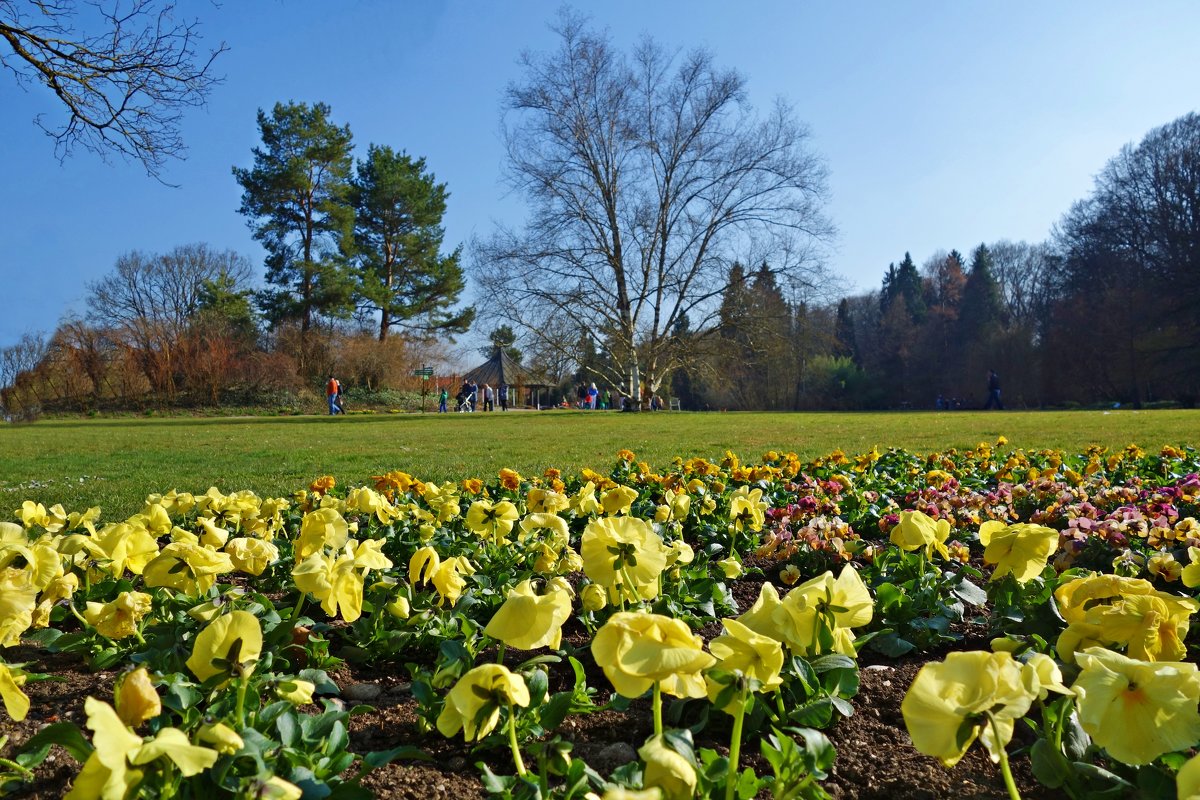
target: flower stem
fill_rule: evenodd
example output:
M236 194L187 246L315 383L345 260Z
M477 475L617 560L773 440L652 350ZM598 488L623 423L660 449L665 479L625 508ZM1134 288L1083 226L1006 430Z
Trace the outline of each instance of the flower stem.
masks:
M244 716L245 702L249 681L248 677L244 676L239 679L238 686L237 695L236 714L239 727L239 730L245 727L245 720Z
M726 800L734 800L738 781L738 773L740 757L740 749L748 690L748 685L743 684L738 696L738 703L734 716L733 728L731 738L728 770L725 795Z
M998 724L993 714L988 713L989 724L991 725L994 739L999 750L998 754L1000 767L1010 799L1015 800L1021 800L1020 795L1012 775L1006 750L1001 741Z
M655 735L661 736L663 732L662 711L662 703L661 686L657 681L653 687L653 709L654 729Z
M22 775L26 780L33 779L35 776L34 772L9 759L0 758L0 767L4 767L15 771Z
M300 615L307 594L303 591L299 591L299 596L296 604L293 609L290 617L293 625L293 628Z
M524 777L528 774L522 758L518 742L516 728L516 712L513 704L509 703L508 707L509 711L508 729L509 741L516 768L519 776Z
M497 664L503 665L506 648L506 643L502 641L498 643L497 652Z

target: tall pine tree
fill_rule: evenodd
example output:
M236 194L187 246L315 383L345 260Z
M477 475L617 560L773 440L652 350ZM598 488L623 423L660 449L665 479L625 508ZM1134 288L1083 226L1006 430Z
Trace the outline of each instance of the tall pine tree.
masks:
M465 285L459 262L461 247L446 256L441 253L444 234L442 223L448 195L445 183L437 183L433 174L426 171L425 159L394 152L391 147L370 145L366 160L358 162L353 194L355 209L355 244L361 267L361 280L357 293L361 304L380 314L379 340L384 341L395 324L425 332L462 333L468 329L474 316L473 307L455 313L451 311Z
M316 317L347 317L352 310L353 274L347 258L354 215L350 200L352 136L348 126L338 126L329 120L330 108L326 104L278 103L269 116L260 109L257 117L263 145L254 149L254 167L232 169L243 191L239 212L247 217L255 237L267 251L267 281L276 288L261 295L263 310L270 321L299 320L302 344Z

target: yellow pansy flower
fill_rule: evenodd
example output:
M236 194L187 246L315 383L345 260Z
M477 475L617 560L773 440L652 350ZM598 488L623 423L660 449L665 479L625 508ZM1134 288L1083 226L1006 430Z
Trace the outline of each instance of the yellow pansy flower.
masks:
M928 663L921 668L901 704L902 715L914 745L920 752L937 758L947 767L952 767L959 761L977 737L982 741L994 761L998 761L1000 753L1011 739L1015 721L1026 714L1036 694L1025 682L1022 667L1006 652L955 652L947 655L945 661ZM995 729L985 715L990 713L995 721Z
M183 542L174 542L164 547L159 555L147 564L143 573L146 586L170 587L192 596L203 594L213 586L217 575L233 571L233 565L229 555L200 545Z
M1193 747L1200 738L1200 675L1195 664L1176 662L1148 662L1131 659L1101 648L1089 648L1075 656L1082 670L1072 687L1077 697L1077 711L1082 728L1115 759L1134 766L1147 764L1163 754Z
M390 602L386 606L387 611L394 617L401 620L408 619L411 613L411 608L409 598L402 594L399 594Z
M434 548L427 546L418 549L409 560L409 582L415 585L431 579L441 563L440 557Z
M653 597L657 592L656 580L666 565L667 551L660 536L654 532L649 523L634 517L603 517L592 520L586 527L581 540L581 554L584 572L592 581L608 588L612 601L623 596L632 599Z
M737 621L758 634L780 641L784 641L780 619L776 614L781 605L781 601L777 591L771 583L765 581L760 588L759 596L751 608L737 618ZM783 621L787 620L787 616L782 616Z
M544 594L538 595L532 580L524 580L515 586L484 630L485 634L501 641L507 645L522 650L531 650L543 647L558 648L561 641L561 627L570 616L572 607L570 593L560 588L547 586Z
M596 497L597 485L589 480L570 500L570 507L577 516L587 516L599 513L601 506Z
M768 692L775 691L782 683L780 673L785 659L781 642L757 633L735 619L726 619L721 622L726 632L710 641L710 653L719 660L714 666L715 670L736 673L759 681L762 685L762 691ZM714 702L724 687L712 681L707 681L709 699ZM731 713L731 709L721 708L727 713Z
M216 619L202 630L196 639L192 654L186 662L187 666L198 679L203 682L216 675L227 674L247 676L252 672L262 650L263 641L261 625L254 615L246 611L237 610Z
M98 534L96 543L110 562L102 568L118 580L127 568L134 575L142 575L146 566L160 554L157 539L143 527L132 525L124 522L107 525Z
M1071 690L1063 684L1063 678L1060 668L1053 658L1042 653L1033 653L1022 665L1024 680L1028 689L1034 692L1039 700L1044 700L1048 695L1050 690L1063 694L1072 694ZM995 646L995 639L992 648L999 651Z
M174 763L184 777L189 777L199 774L213 765L219 756L217 751L209 748L193 745L184 732L176 728L166 728L159 731L153 739L145 742L129 758L131 764L144 765L163 757Z
M715 658L703 650L703 642L681 620L650 613L617 612L596 633L591 646L593 656L620 695L630 698L639 697L658 683L663 692L679 697L705 697L706 691L701 672L715 664Z
M301 788L277 776L272 776L255 784L252 796L258 800L299 800L303 795Z
M119 718L130 728L136 728L144 722L161 714L162 708L160 699L145 667L140 667L119 678L114 687L114 706Z
M565 511L571 507L571 499L559 492L535 486L528 491L526 501L527 510L531 514L545 513L550 514L556 514L561 511Z
M515 505L510 501L502 500L494 504L486 500L477 500L469 507L465 521L468 529L497 545L502 545L508 542L507 538L520 516Z
M295 555L297 562L327 547L337 550L344 546L349 537L349 528L347 522L335 508L325 507L310 512L304 515L301 526L301 532L295 544Z
M241 750L244 745L244 741L233 729L221 722L202 725L198 732L197 737L200 742L210 745L221 754L231 755Z
M599 585L595 583L587 583L580 591L581 607L588 612L595 612L603 609L607 604L607 596L605 590Z
M721 568L723 574L726 579L733 580L741 576L742 572L742 564L735 558L728 558L716 562L716 565Z
M854 568L847 564L836 579L830 571L791 590L773 612L772 629L782 635L780 639L798 654L809 656L829 652L855 656L853 628L865 626L873 617L873 599Z
M614 488L604 492L601 498L601 507L606 515L611 516L629 513L632 503L638 498L639 494L635 489L623 485L619 485Z
M129 767L129 759L139 751L144 741L126 727L112 707L102 701L89 697L85 701L85 711L87 715L87 726L93 733L93 744L95 748L76 777L71 790L66 796L66 800L120 800L142 781L143 772Z
M1032 524L1015 524L1008 527L1001 522L992 520L982 523L979 532L979 541L985 548L983 559L986 563L996 565L991 580L997 580L1008 574L1012 575L1017 582L1023 584L1040 574L1052 554L1059 548L1059 533L1055 530L1044 526Z
M312 682L296 678L280 681L275 688L276 695L297 707L311 703L316 686Z
M138 624L152 609L152 599L150 595L142 592L122 592L113 601L106 603L88 602L82 616L100 633L112 639L120 639L135 635Z
M1178 771L1176 778L1178 800L1200 800L1200 754L1188 760Z
M240 537L229 540L224 547L224 552L229 556L234 569L255 576L261 575L269 565L279 560L279 549L273 544L258 538Z
M32 626L38 590L28 581L28 577L21 573L0 573L0 647L16 646L20 641L21 635Z
M890 541L905 551L913 551L924 548L927 559L931 559L935 550L945 559L949 558L949 553L945 543L950 531L950 523L944 519L935 520L920 511L901 511L900 522L891 530Z
M331 617L336 617L340 613L347 622L353 622L361 616L364 576L356 569L353 557L344 553L336 557L322 553L315 553L296 566L293 572L293 580L298 588L319 600L324 611Z
M1189 560L1189 564L1182 569L1181 574L1182 581L1185 586L1189 588L1193 588L1200 585L1200 548L1192 546L1188 548Z
M767 503L762 498L762 490L758 488L751 490L743 486L736 489L731 497L730 510L730 520L737 530L744 530L761 531L764 522Z
M228 529L218 526L215 518L201 517L195 521L201 530L199 537L199 543L213 549L219 549L224 546L229 539L231 533Z
M383 525L400 518L401 514L386 497L367 487L360 487L351 490L348 494L345 503L346 510L374 516Z
M437 728L445 737L452 737L462 729L465 741L473 741L483 738L494 729L498 721L500 706L529 706L530 698L528 688L523 677L498 664L486 664L472 669L462 676L448 694L445 705L437 721Z
M659 788L662 792L663 800L689 800L694 797L698 778L694 767L686 758L667 745L663 736L656 735L649 738L639 750L638 754L644 763L643 782L646 787Z
M11 667L0 660L0 698L7 712L12 719L18 722L24 720L30 707L30 700L20 688L26 681L25 673L15 673Z
M439 606L446 604L453 607L461 596L466 587L465 575L474 574L475 569L463 555L443 560L433 574L430 580L439 594Z

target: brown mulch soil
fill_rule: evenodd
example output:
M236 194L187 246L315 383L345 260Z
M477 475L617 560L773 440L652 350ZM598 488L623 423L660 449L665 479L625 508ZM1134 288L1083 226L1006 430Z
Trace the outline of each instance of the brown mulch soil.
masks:
M946 770L934 759L918 754L910 743L899 708L905 693L921 664L943 657L944 653L890 660L864 654L860 693L852 701L856 713L825 731L837 749L837 759L825 789L838 800L929 800L933 798L1007 798L1003 780L983 749L976 745L954 769ZM342 689L357 684L379 687L379 696L368 702L375 710L350 720L352 749L363 752L407 745L419 746L433 757L427 762L395 762L374 771L363 782L380 799L454 798L460 800L486 796L475 764L482 760L500 775L513 772L506 752L473 753L461 738L447 741L435 731L424 733L403 667L396 665L344 665L330 675ZM9 748L21 743L49 723L66 720L83 726L83 701L89 695L110 699L115 671L92 673L76 658L19 647L5 652L9 663L31 662L27 669L50 673L61 680L31 683L25 687L33 705L25 722L0 719L0 736L10 735ZM557 733L574 744L573 754L604 775L636 757L635 751L650 733L649 701L641 700L625 712L607 711L568 718ZM39 800L61 797L79 766L66 752L56 747L37 773L37 781L9 796ZM586 665L588 685L597 688L600 700L608 698L611 687L585 650L590 638L581 628L564 631L564 648L579 648L577 656ZM1023 796L1034 800L1058 796L1034 781L1026 757L1013 758L1014 775ZM715 714L697 744L727 753L728 720ZM743 766L752 765L762 774L769 771L755 741L768 731L746 730ZM744 610L756 599L762 580L744 579L733 586L737 601ZM570 687L569 670L558 669L551 672L551 691ZM987 648L986 640L964 629L965 641L957 649ZM504 661L514 666L529 655L509 650ZM720 633L719 622L700 631L707 640ZM1017 741L1009 751L1030 742Z

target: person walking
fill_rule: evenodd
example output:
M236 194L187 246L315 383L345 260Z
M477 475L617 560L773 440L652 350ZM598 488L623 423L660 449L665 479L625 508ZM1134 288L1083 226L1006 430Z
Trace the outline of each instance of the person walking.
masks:
M588 407L592 410L596 410L599 394L596 384L593 381L587 391L587 397Z
M492 387L488 384L483 384L483 391L484 411L487 412L494 411L494 396Z
M508 411L508 394L509 388L506 383L501 383L498 389L500 406L502 411Z
M993 370L989 370L988 379L988 398L983 410L994 408L1002 411L1004 408L1001 398L1000 382L997 373Z
M468 386L470 386L469 397L470 412L475 412L478 399L478 385L473 379Z
M439 413L447 413L448 409L448 401L449 397L447 388L443 385L440 390L439 397Z
M340 384L332 374L330 374L326 386L327 399L330 415L335 415L344 412L339 401L341 390Z

